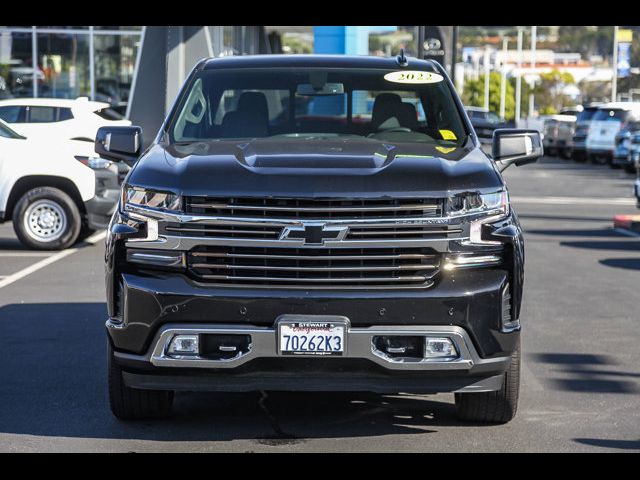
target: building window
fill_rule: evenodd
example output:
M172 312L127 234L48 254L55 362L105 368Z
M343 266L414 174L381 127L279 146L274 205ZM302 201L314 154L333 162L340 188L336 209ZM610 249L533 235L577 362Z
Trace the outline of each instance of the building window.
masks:
M96 35L94 39L95 100L106 102L117 108L125 107L129 97L135 66L139 37L132 35Z
M41 27L19 26L0 26L0 98L33 97L74 98L80 96L87 96L93 99L108 102L117 112L125 113L143 27L139 26L59 26Z
M89 39L88 35L51 33L37 33L37 66L43 72L44 78L42 84L38 88L38 97L67 98L74 98L91 95L89 52Z

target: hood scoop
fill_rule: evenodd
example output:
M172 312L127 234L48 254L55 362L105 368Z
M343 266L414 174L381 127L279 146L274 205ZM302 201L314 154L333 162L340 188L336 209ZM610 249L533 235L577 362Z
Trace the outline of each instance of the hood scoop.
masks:
M301 145L290 142L279 143L276 149L274 145L247 143L237 144L234 154L237 160L248 167L260 169L278 168L295 169L376 169L382 168L393 160L395 146L374 142L323 142L319 145Z

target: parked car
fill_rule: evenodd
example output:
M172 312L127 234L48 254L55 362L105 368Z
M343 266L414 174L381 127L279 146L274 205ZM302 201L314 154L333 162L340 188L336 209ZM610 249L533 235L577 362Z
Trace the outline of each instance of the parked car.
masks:
M572 110L563 110L559 114L551 116L545 120L543 132L543 141L545 152L552 156L561 156L564 158L571 158L571 155L576 122L578 111Z
M629 141L630 141L628 152L628 158L627 162L629 166L630 164L629 170L634 173L640 166L640 130L636 130L631 133Z
M632 139L640 134L640 132L633 127L625 127L615 136L615 148L611 164L612 168L623 167L629 173L635 173L635 168L631 153L631 147Z
M593 118L598 109L598 104L591 104L583 107L583 111L576 115L576 124L572 143L571 154L571 158L576 161L587 161L587 138Z
M102 126L124 126L131 125L130 121L114 116L108 103L89 101L85 96L74 100L47 98L20 98L0 100L0 118L12 127L19 128L20 132L26 135L56 135L62 139L73 139L93 143L97 130Z
M610 163L614 157L616 135L625 127L636 128L640 123L640 102L612 102L601 106L594 114L586 141L588 158L595 163L604 164Z
M268 55L202 59L190 73L152 145L141 154L140 127L102 127L96 135L96 152L102 159L136 162L125 180L122 198L109 226L105 254L106 266L109 400L112 412L122 420L168 415L175 390L249 391L254 390L360 391L429 393L454 391L459 417L473 421L508 422L516 413L520 373L520 309L523 285L524 252L522 231L500 170L536 161L543 149L539 131L495 130L492 159L485 154L450 80L439 63L421 59L310 55ZM354 122L343 111L353 91L375 96L370 123ZM306 104L288 106L295 118L281 117L281 94L296 103L304 97L332 99L318 115ZM420 123L408 96L419 99L427 117Z
M634 192L636 199L636 204L637 208L640 208L640 159L639 159L634 162L637 174L637 175L636 179L634 183Z
M57 139L56 134L49 136L25 136L15 131L0 119L0 223L13 220L13 227L19 240L25 245L33 249L52 250L67 248L77 240L84 229L89 229L86 219L87 208L85 203L95 196L95 176L93 170L78 162L75 157L79 151L84 151L85 155L92 155L91 146L86 142Z
M509 128L513 126L513 122L508 122L502 119L495 113L483 108L467 106L465 108L476 134L482 143L489 144L491 143L494 130L502 128Z

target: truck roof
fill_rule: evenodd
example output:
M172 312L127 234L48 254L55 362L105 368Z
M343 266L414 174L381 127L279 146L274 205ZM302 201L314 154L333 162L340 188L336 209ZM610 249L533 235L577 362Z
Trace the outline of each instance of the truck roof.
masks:
M408 64L400 67L395 56L389 57L382 57L358 55L335 55L301 54L288 55L284 54L272 55L259 55L233 56L203 59L199 65L201 69L236 68L300 67L372 68L396 69L400 68L409 70L417 68L437 71L436 62L429 60L423 60L412 57L406 57Z
M630 111L632 110L636 111L640 110L640 102L610 102L597 106L601 109L613 109L626 110Z

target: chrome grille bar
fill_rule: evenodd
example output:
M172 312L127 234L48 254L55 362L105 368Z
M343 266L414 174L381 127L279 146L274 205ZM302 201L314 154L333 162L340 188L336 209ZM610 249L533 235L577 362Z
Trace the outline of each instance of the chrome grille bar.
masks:
M356 277L324 278L298 278L276 277L233 276L223 275L203 275L202 279L217 280L240 281L247 281L254 282L258 281L279 282L285 283L289 282L296 283L323 283L327 284L336 283L390 283L413 282L425 282L430 279L425 276L411 276L389 277L368 277L364 278Z
M189 203L188 207L195 208L226 210L272 211L303 212L326 212L330 213L353 212L392 211L413 211L417 210L428 211L437 211L440 207L437 205L423 204L412 204L397 206L380 206L346 207L337 206L333 207L296 207L261 205L225 204L207 203L199 204L197 203Z
M374 255L359 256L351 255L326 255L321 257L310 255L281 255L267 254L263 255L255 254L240 254L228 253L206 252L194 252L190 255L194 257L234 258L258 259L273 260L304 260L315 261L319 259L332 261L339 260L354 260L358 261L365 260L398 260L435 259L437 255L417 254Z
M402 270L433 270L439 267L433 265L408 265L386 266L369 266L347 267L335 267L331 266L317 267L293 266L289 267L283 266L240 265L232 265L208 263L195 263L190 266L196 268L221 269L270 271L269 270L277 271L300 272L358 272L379 271Z

